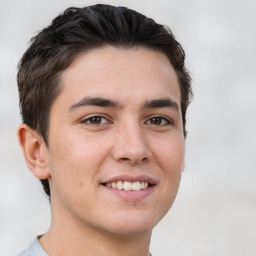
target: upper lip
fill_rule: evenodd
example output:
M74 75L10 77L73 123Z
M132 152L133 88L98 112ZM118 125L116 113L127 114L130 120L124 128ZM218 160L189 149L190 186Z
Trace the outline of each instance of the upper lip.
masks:
M102 182L103 184L108 183L120 181L124 181L135 182L137 181L144 182L142 181L147 182L152 185L155 185L156 183L156 181L152 178L146 175L133 176L129 175L118 175L113 177L112 177Z

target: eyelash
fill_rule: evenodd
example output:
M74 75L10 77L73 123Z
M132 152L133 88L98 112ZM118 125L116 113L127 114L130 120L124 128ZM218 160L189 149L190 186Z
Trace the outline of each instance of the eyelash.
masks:
M95 115L87 118L81 121L81 123L89 124L89 125L93 126L97 126L102 125L107 123L111 123L108 119L104 117L99 115ZM168 118L160 116L154 116L150 118L144 123L146 124L154 126L165 126L173 124ZM160 120L160 123L156 124L150 122L154 121L153 122L157 121L159 122ZM100 123L92 123L94 118L95 119L97 119L93 121L97 121ZM102 120L105 120L103 124L102 121ZM165 122L163 125L162 122Z
M92 126L97 126L107 123L111 123L108 119L104 117L99 115L94 115L96 116L92 116L85 119L80 122L83 123L88 124ZM100 123L93 124L93 122L92 124L93 119L97 119L100 120ZM103 119L107 121L103 123L101 123Z
M154 116L150 118L144 123L146 123L150 122L150 123L149 124L149 125L158 126L163 126L170 125L173 123L168 118L160 116ZM160 124L157 124L151 123L152 120L153 122L154 118L156 122L156 120L160 121ZM162 122L165 122L165 124L162 124Z

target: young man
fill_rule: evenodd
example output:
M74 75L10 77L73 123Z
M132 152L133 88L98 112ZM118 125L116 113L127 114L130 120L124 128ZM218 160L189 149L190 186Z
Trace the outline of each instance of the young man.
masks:
M34 176L42 181L45 191L50 198L52 213L52 221L48 232L34 240L30 247L19 255L57 256L62 255L91 256L105 255L148 256L152 229L169 210L176 196L183 170L186 111L191 95L190 78L184 64L184 51L169 30L141 14L123 7L116 7L104 5L97 5L84 8L69 8L36 36L19 64L18 82L20 97L20 104L23 122L18 129L18 138L27 164Z

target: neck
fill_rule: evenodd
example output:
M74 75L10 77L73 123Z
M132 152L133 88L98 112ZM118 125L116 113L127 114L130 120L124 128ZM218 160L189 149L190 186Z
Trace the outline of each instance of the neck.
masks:
M52 256L60 255L64 256L69 255L84 256L85 254L88 256L96 256L100 255L109 256L149 256L149 247L151 235L151 230L144 232L133 234L128 234L112 233L102 229L96 228L84 223L80 223L76 220L70 220L70 218L63 218L58 216L58 218L53 215L51 225L49 231L39 239L42 246L47 253Z

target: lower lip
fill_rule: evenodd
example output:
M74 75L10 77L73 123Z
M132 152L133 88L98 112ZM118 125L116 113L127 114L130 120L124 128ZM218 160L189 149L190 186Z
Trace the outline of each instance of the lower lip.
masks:
M155 187L156 186L150 186L145 189L140 190L136 191L130 190L132 191L123 190L112 188L106 186L102 186L106 189L110 191L121 198L130 201L139 201L144 199L151 194Z

